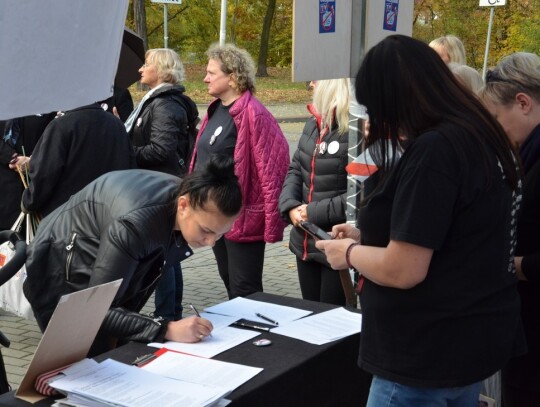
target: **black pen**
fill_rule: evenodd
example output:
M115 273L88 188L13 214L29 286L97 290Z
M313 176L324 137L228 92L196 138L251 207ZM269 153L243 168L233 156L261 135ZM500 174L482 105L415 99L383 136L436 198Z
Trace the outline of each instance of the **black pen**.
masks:
M255 315L260 318L265 320L277 326L279 323L264 315L259 313L256 313Z
M197 309L195 308L193 304L190 304L190 307L192 310L196 315L196 316L200 318L201 316Z
M251 323L247 322L243 322L237 321L232 324L234 326L238 326L242 327L255 329L264 331L269 332L270 330L270 328L269 327L265 327Z

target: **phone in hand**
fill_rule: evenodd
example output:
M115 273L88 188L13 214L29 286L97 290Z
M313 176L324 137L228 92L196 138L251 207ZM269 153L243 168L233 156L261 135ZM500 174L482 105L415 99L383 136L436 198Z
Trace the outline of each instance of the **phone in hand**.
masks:
M331 240L332 236L314 224L308 221L301 221L298 226L314 238L318 240Z

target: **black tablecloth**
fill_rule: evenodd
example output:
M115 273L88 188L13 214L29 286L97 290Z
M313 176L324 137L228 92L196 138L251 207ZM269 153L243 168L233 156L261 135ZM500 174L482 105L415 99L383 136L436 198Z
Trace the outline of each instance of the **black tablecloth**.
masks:
M251 340L218 355L213 359L265 368L262 372L230 394L227 398L232 400L231 407L298 406L363 406L366 402L371 380L370 376L357 367L357 360L360 334L355 335L324 345L314 345L284 336L265 332L255 339L270 338L273 345L266 347L255 347ZM326 311L337 307L331 305L264 293L256 293L248 298L309 310L315 313ZM136 357L156 350L139 343L130 343L95 358L99 361L110 358L126 363L131 363ZM0 396L0 406L29 406L30 404L14 398L13 392ZM42 406L50 405L51 401L47 400L33 405Z

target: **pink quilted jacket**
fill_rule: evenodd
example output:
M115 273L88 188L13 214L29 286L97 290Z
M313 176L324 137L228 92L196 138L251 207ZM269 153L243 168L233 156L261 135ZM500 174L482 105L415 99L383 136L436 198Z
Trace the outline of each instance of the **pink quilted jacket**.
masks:
M234 154L235 166L235 171L241 186L243 198L243 206L239 216L232 228L225 236L230 240L238 242L247 242L264 241L270 243L283 240L283 231L286 225L281 218L278 208L278 201L281 190L290 162L288 144L276 120L271 113L247 90L234 104L229 111L235 123L237 130L237 141ZM198 140L211 115L215 109L217 100L214 100L210 105L200 128L190 166L190 173L193 169L196 160Z

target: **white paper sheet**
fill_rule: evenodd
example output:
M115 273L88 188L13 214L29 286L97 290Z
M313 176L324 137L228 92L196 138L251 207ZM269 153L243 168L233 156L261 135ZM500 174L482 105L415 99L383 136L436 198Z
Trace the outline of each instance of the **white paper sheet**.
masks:
M203 341L195 343L183 343L168 341L164 343L150 343L148 346L159 348L164 347L168 349L189 354L207 358L210 358L261 334L258 332L251 331L229 327L225 327L218 330L214 330L211 337L206 337Z
M128 5L128 0L1 0L0 5L0 53L2 60L0 67L0 120L61 110L68 110L108 98L111 94L118 63Z
M94 366L82 369L52 382L51 386L65 393L79 395L85 398L121 406L146 407L197 407L209 405L229 393L226 389L221 387L207 386L194 383L190 383L159 376L133 366L127 365L109 359Z
M170 351L167 351L141 368L145 370L161 376L168 377L173 379L207 385L225 387L231 392L235 389L255 376L264 369L198 357Z
M232 316L262 323L269 324L269 321L255 315L258 313L268 317L274 321L278 322L280 326L284 325L290 322L306 316L313 312L296 308L258 301L237 297L237 298L206 308L205 311L218 314Z
M334 341L361 332L362 314L350 312L341 307L336 309L324 312L298 320L271 330L272 333L278 334L298 339L310 343L319 345Z

